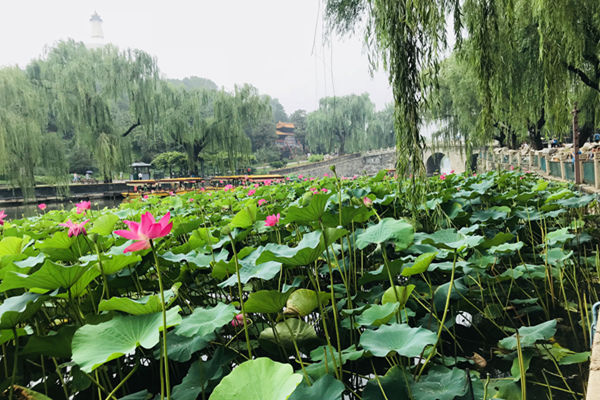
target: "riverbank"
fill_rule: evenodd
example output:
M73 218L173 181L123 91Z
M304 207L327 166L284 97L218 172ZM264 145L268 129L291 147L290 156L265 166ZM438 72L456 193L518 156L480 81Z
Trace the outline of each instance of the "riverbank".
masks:
M71 201L90 200L101 200L103 199L122 200L122 192L128 192L128 186L122 181L117 183L77 184L71 184L66 191L58 186L46 185L35 186L35 197L30 199L25 199L20 188L0 188L0 207L12 207L21 206L29 204L45 203L49 204L56 203L62 203Z

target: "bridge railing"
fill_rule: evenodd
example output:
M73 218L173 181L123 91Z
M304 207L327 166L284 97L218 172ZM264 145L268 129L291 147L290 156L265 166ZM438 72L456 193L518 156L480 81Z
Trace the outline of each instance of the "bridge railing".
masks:
M575 164L573 160L569 159L565 160L542 151L535 151L531 150L524 154L517 151L509 151L508 154L504 153L497 153L489 151L481 151L479 157L479 168L484 171L500 169L520 168L523 170L528 170L550 178L560 179L566 181L575 182ZM592 186L596 189L600 189L600 153L589 153L581 156L579 160L579 166L581 179L583 184Z

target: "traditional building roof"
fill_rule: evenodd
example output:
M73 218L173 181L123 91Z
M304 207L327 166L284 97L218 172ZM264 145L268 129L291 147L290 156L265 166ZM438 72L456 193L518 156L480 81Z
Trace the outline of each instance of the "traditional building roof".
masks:
M288 123L279 121L276 125L276 134L280 136L294 136L295 134L294 130L296 126L292 123Z

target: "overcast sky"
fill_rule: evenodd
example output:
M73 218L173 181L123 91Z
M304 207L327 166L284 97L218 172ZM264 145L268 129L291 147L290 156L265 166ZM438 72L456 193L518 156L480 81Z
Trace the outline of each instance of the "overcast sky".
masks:
M330 47L322 38L322 11L324 0L161 0L24 0L14 1L2 0L0 4L0 66L19 64L22 68L33 58L42 55L44 47L62 39L70 38L86 42L90 41L90 17L95 10L102 17L105 40L122 48L139 48L156 57L162 74L170 78L181 78L194 75L211 79L218 85L231 90L236 83L250 83L266 94L279 99L288 114L299 108L311 111L318 107L318 99L324 96L369 93L379 110L393 100L385 72L379 72L371 79L361 37L334 39Z

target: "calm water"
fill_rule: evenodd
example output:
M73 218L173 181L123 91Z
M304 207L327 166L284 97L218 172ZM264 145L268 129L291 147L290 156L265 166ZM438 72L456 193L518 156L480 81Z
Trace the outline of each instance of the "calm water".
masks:
M17 219L29 217L36 215L43 212L39 210L37 204L28 204L3 208L9 219ZM109 208L118 206L122 201L122 199L96 199L91 201L93 210L102 209L105 207L109 207ZM47 203L47 207L45 211L58 210L64 209L68 210L74 208L77 201L67 201L63 202L59 202Z

